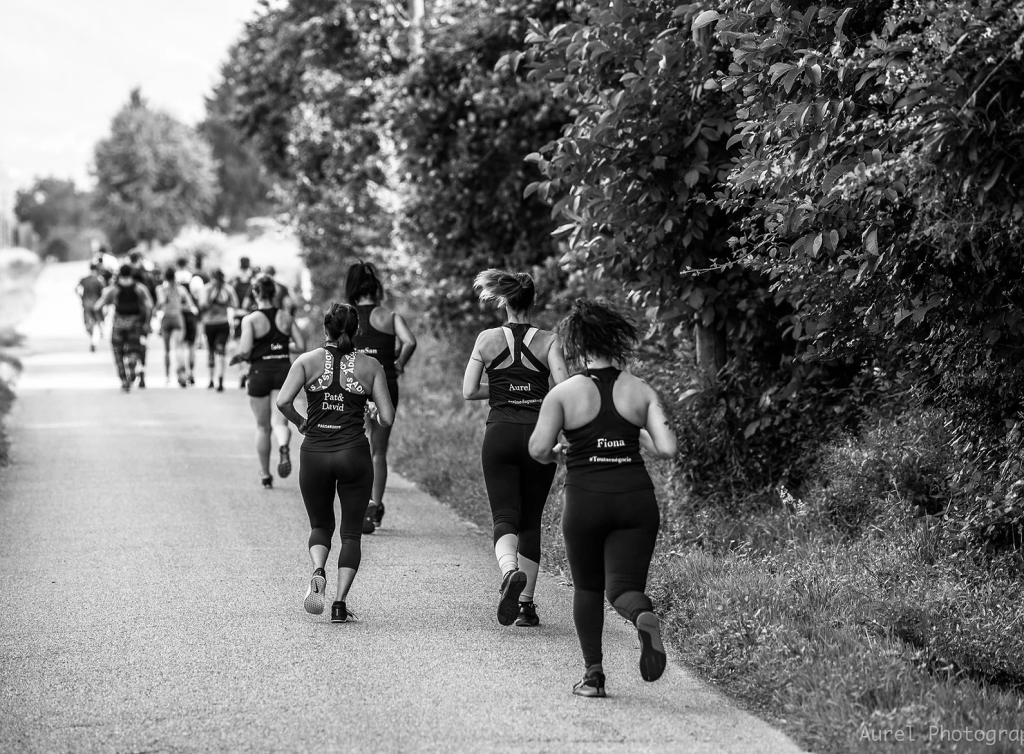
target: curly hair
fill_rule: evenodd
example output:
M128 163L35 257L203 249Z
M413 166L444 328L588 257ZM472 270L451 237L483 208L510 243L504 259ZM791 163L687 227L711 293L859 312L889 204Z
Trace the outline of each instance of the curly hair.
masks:
M575 300L568 315L559 322L558 330L564 342L568 359L581 366L588 357L604 357L619 362L625 361L634 351L640 338L639 330L631 321L614 309L610 303L602 299L593 300L582 298Z

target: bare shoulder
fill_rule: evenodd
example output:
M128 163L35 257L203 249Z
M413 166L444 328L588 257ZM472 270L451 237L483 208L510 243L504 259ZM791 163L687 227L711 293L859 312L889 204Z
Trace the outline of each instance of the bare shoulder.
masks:
M357 351L355 353L355 365L358 369L374 371L372 370L382 369L381 365L376 359L361 352Z
M657 397L656 391L651 387L649 383L643 379L626 370L622 370L620 378L626 387L631 391L635 391L646 395L653 398Z
M587 385L592 385L592 381L584 374L577 374L572 376L555 386L549 391L549 395L556 394L560 396L564 396L572 394L577 394L582 390L586 389Z

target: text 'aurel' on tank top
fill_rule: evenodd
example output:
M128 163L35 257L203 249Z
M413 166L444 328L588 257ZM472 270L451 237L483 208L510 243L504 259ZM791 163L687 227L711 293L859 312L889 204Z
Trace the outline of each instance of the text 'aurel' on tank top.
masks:
M270 329L264 336L255 338L250 354L250 365L256 367L261 367L266 369L281 368L286 370L290 368L289 347L290 339L289 334L285 333L278 329L276 322L277 308L269 308L257 310L269 320Z
M614 405L613 388L621 370L612 367L585 371L599 390L601 404L598 414L593 421L579 428L563 431L569 444L566 456L566 485L597 492L623 492L649 488L653 486L640 452L639 434L641 429L621 416Z
M487 423L535 424L544 398L548 394L550 370L530 351L529 346L538 330L527 323L514 323L500 328L507 342L506 347L486 368L489 386L489 400L490 410ZM499 367L511 354L512 360L507 367Z
M376 359L383 367L386 377L392 379L397 377L395 366L396 355L395 348L396 337L394 333L386 333L375 328L371 322L371 313L377 308L377 304L361 304L356 306L359 318L359 328L353 340L356 349L363 353Z
M307 427L301 449L315 452L333 452L369 444L364 429L364 411L369 398L355 376L355 351L342 356L337 346L325 345L325 371L316 382L305 387L307 402Z

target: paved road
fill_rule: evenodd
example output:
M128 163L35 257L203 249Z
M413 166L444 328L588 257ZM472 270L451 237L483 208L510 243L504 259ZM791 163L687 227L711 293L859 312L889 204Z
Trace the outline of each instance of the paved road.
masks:
M121 394L107 350L90 355L76 317L65 323L34 318L13 420L13 464L0 475L0 752L100 751L639 752L782 752L799 750L779 732L739 710L672 663L661 682L646 684L638 677L635 632L611 614L606 627L607 700L574 698L569 689L582 671L570 615L571 592L551 576L542 576L538 594L544 624L538 629L501 628L493 617L498 576L486 537L395 475L385 529L365 539L363 565L349 602L362 620L338 626L301 609L309 569L305 545L308 529L294 474L271 491L260 489L251 444L251 421L242 391L164 388ZM49 267L40 283L40 303L52 311L72 311L64 302L76 266Z

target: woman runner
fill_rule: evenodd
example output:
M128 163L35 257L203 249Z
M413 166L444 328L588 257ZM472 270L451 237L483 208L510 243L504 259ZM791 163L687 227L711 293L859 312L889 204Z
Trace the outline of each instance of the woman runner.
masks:
M502 578L497 616L500 625L539 626L534 596L540 557L541 518L556 468L536 462L528 453L528 441L551 381L557 384L568 377L560 340L556 334L528 324L535 296L534 280L527 274L491 269L478 274L474 284L482 302L494 302L507 314L507 325L482 331L477 339L464 376L463 395L466 400L489 400L490 408L481 454L481 463L492 513L494 550ZM481 381L485 371L488 381Z
M358 262L349 267L346 280L346 298L358 310L360 325L354 340L355 348L376 359L383 367L392 404L397 409L399 398L398 376L404 373L404 369L416 349L416 339L401 315L381 306L384 290L373 264ZM363 526L363 533L372 533L381 524L385 511L383 498L388 474L387 455L392 425L381 425L368 418L367 425L374 470L373 492ZM396 337L401 346L396 354Z
M553 464L561 446L556 444L559 431L567 438L565 494L562 528L574 586L573 615L586 666L584 678L573 687L574 695L605 697L605 679L602 665L603 591L616 611L636 625L641 643L640 671L644 681L656 681L664 672L666 657L660 636L660 622L644 589L659 527L659 513L653 487L640 453L641 447L659 458L670 458L676 454L676 440L653 388L620 367L633 350L639 335L631 323L601 302L578 300L560 326L571 359L587 368L551 391L544 401L529 450L538 461Z
M293 340L298 350L305 350L302 335L289 314L272 306L275 290L274 280L263 275L254 282L253 293L258 309L243 318L239 350L231 361L232 365L245 359L251 362L246 385L251 407L257 423L255 442L261 470L261 485L269 490L273 485L273 477L270 471L271 433L276 437L279 447L278 475L283 479L290 475L292 467L289 450L291 432L287 419L280 411L272 408L291 366L289 343Z
M165 348L165 381L170 382L172 360L178 383L181 387L187 387L187 350L182 340L185 312L194 310L191 296L185 287L176 281L173 268L167 268L164 274L164 281L157 289L156 310L163 312L160 329Z
M360 564L362 524L369 501L374 473L369 446L364 429L364 415L368 400L372 397L377 409L376 419L383 428L391 425L394 415L383 369L377 361L354 350L353 339L360 323L356 308L343 304L333 304L323 320L327 341L323 347L300 356L291 368L277 400L278 409L305 435L300 450L299 486L310 522L309 551L314 569L304 601L304 609L311 614L322 614L326 599L326 566L335 525L334 501L336 492L341 504L340 538L341 546L338 561L337 590L331 611L331 623L343 623L356 616L346 607L347 596ZM304 418L292 405L303 387L306 395L307 414Z
M239 309L239 303L234 289L225 283L224 272L218 268L213 270L211 282L204 287L200 299L200 308L204 330L208 345L209 389L214 389L216 380L216 390L222 393L226 366L226 349L231 333L231 311Z
M136 282L131 266L126 264L121 266L114 284L105 289L92 308L101 315L106 306L113 305L114 313L111 331L111 344L116 367L123 391L128 392L135 378L140 354L143 349L142 338L148 335L150 318L153 310L153 303L145 286ZM143 387L141 374L139 387Z

